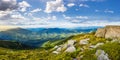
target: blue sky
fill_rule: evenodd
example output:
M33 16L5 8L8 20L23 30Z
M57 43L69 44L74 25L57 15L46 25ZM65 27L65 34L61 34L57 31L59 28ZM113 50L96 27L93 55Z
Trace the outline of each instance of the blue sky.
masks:
M8 25L24 27L62 27L69 28L73 27L88 26L97 26L114 25L120 25L120 0L87 0L0 0L0 25Z

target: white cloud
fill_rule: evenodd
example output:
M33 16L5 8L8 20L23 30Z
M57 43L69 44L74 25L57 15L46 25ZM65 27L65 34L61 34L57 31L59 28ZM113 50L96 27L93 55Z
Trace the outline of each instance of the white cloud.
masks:
M86 16L76 16L76 18L81 19L88 19L88 17Z
M101 11L96 9L95 12L99 12Z
M19 2L19 4L18 4L20 8L19 8L21 12L25 12L28 7L30 7L30 4L25 1L21 1L23 2Z
M91 2L89 1L94 2L102 2L106 0L78 0L81 2Z
M107 0L64 0L71 3L82 2L103 2Z
M17 23L17 20L24 20L28 18L26 18L22 15L20 15L22 14L18 12L13 10L11 11L12 10L7 10L5 11L0 11L0 20L3 21L7 20L5 21L9 20L7 21L16 20Z
M33 17L33 20L42 20L42 18Z
M32 16L33 20L41 20L48 21L57 20L57 17L56 16L52 16L40 17L39 18Z
M11 18L14 19L25 19L23 20L27 19L20 14L16 14L18 15L11 15Z
M100 21L90 21L79 23L63 22L49 22L49 21L42 23L44 21L40 22L42 21L37 22L39 21L35 21L31 22L33 21L26 23L26 25L23 25L19 27L30 28L36 28L40 27L51 28L59 27L60 28L69 28L82 27L95 26L100 26L113 25L120 25L120 22L112 22L104 21L98 20Z
M114 13L114 11L106 9L104 12L107 13Z
M38 8L31 11L33 13L42 11L42 9Z
M57 0L55 1L49 1L47 2L45 12L48 13L52 13L53 11L58 12L64 12L68 9L64 6L63 1L64 0Z
M66 20L70 20L72 18L63 14L63 16Z
M77 11L79 11L79 9L74 9Z
M74 3L70 3L66 5L69 7L72 7L76 5Z
M88 19L88 16L73 16L75 17L66 16L64 13L63 15L64 19L72 21L72 20L76 20L74 21L79 20L84 20Z
M52 16L52 20L57 20L57 17L56 16Z
M47 20L57 20L57 17L55 16L47 16L49 17L45 17L42 19Z
M70 21L73 23L79 23L81 21L79 20L75 19Z
M81 7L85 7L89 8L90 7L86 4L82 4L78 5Z
M8 10L4 11L0 11L0 18L1 18L7 15L12 13L12 11Z

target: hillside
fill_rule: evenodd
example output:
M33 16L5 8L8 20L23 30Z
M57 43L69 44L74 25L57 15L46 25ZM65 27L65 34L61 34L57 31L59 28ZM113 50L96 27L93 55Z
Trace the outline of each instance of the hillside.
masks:
M93 31L97 30L96 29L96 27L94 28L95 27L89 28L83 28L85 29L81 28L73 29L59 28L18 28L17 26L17 28L13 26L7 26L9 28L6 28L6 26L2 26L0 28L1 29L0 34L0 39L3 40L12 40L25 44L32 46L33 46L37 47L41 45L45 42L51 40L51 41L58 40L63 40L63 39L72 35L78 34L81 33L87 33Z
M18 42L6 41L4 41L0 40L0 47L12 49L31 49L33 48L27 45L23 44L22 44Z
M19 28L16 26L10 26L4 25L0 25L0 31L6 31L12 29Z
M101 60L99 59L106 60L119 60L120 58L120 54L119 56L120 50L120 41L118 40L107 39L99 37L94 37L95 33L89 33L85 34L81 34L70 36L69 38L65 38L67 39L60 41L62 40L54 41L49 41L43 44L43 48L39 48L30 50L18 50L14 51L10 49L2 48L0 48L0 59L4 59L8 60L6 59L13 60L28 60L26 59L31 60L75 60L73 59L82 60ZM8 51L7 53L4 51Z
M7 59L12 60L120 60L120 40L119 38L115 39L116 38L112 39L103 37L97 37L95 36L97 32L97 31L95 32L85 33L69 36L71 37L66 37L65 39L61 40L54 40L56 41L50 40L48 41L43 44L41 48L38 48L27 50L28 49L24 50L16 50L3 47L0 47L0 59L5 60L9 60ZM3 43L0 45L6 46L6 44L10 46L11 45L16 45L16 44L8 42L6 43L7 42ZM102 33L105 31L101 32ZM18 43L17 45L19 45Z
M32 33L31 31L25 29L19 28L10 28L10 29L3 31L0 32L0 39L9 40L17 40L15 41L20 40L26 40L26 36ZM4 28L3 27L3 29L4 29ZM29 39L29 38L28 37L28 39Z

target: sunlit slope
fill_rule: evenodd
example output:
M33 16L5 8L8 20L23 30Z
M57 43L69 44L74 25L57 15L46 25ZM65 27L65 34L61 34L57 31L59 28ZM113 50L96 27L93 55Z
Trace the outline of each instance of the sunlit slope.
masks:
M0 25L0 31L4 31L12 29L19 28L17 26L13 26L5 25Z

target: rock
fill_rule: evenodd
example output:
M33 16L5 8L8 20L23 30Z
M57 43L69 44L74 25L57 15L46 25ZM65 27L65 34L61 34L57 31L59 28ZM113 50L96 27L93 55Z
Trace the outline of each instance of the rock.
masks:
M111 60L108 58L108 54L106 53L102 50L97 50L95 54L97 56L97 60Z
M120 42L120 40L116 39L114 39L110 42Z
M98 43L95 45L91 45L90 48L96 48L104 44L105 43Z
M72 60L79 60L77 58L73 58Z
M62 47L60 47L55 50L58 52L60 52L62 49Z
M56 46L52 49L56 49L60 47L59 46Z
M73 46L69 46L65 51L66 52L71 52L69 53L76 51L76 48L72 45Z
M80 58L81 60L83 57L83 55L81 55Z
M63 47L61 48L66 49L68 46L68 44L65 44L61 46Z
M90 43L87 41L91 39L88 38L86 39L80 40L79 44L84 45Z
M95 36L100 37L104 37L105 35L105 31L106 33L105 28L98 28L95 34Z
M55 53L57 54L63 50L66 49L66 52L74 52L76 50L74 46L74 43L77 41L75 40L68 40L68 42L62 45L56 46L52 49L54 49L56 50L52 52Z
M65 49L69 47L69 46L73 46L75 44L76 40L68 40L68 42L62 45L62 49Z
M95 34L96 37L101 37L114 39L112 38L120 38L120 26L106 26L105 28L101 28L97 29L96 33Z
M51 53L58 54L60 53L58 51L54 51Z
M68 45L75 45L73 44L77 41L75 40L68 40Z

